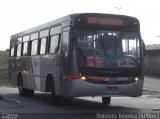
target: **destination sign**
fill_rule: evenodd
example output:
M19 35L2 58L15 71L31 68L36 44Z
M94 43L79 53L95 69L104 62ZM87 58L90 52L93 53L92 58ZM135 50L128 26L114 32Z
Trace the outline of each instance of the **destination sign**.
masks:
M87 20L88 25L89 24L93 24L106 25L112 25L116 26L119 25L117 26L123 25L123 23L122 19L114 18L102 18L92 17L88 17Z

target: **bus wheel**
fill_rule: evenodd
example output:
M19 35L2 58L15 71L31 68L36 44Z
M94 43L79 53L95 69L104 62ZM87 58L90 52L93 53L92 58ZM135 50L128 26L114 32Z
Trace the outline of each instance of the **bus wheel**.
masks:
M23 87L23 80L21 74L18 79L18 85L19 95L21 96L25 96L26 94L26 92L24 88Z
M26 91L26 95L31 97L34 96L34 90L29 89L25 89Z
M111 101L111 97L102 97L102 103L105 105L109 105Z
M18 81L18 85L19 95L22 96L33 96L34 94L34 90L28 89L23 88L23 79L21 75L20 74Z
M60 105L62 101L62 97L55 95L55 87L53 81L51 84L51 89L52 103L55 107L56 106Z

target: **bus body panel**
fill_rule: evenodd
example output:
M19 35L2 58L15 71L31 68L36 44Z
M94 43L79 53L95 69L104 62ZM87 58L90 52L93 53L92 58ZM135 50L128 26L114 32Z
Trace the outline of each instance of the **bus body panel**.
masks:
M29 74L31 78L29 79L32 80L32 85L34 85L32 89L39 90L39 92L41 88L40 87L40 64L41 62L39 56L34 56L30 57L30 66L31 64L30 70L28 76Z
M43 87L39 90L41 91L45 91L46 87L47 76L50 75L51 75L53 79L51 79L55 81L53 82L57 85L55 85L56 94L59 94L60 90L59 92L60 79L59 81L60 76L59 72L60 68L59 70L59 65L58 61L59 62L57 57L60 57L56 54L50 54L46 55L42 55L41 58L40 69L41 85L39 86Z

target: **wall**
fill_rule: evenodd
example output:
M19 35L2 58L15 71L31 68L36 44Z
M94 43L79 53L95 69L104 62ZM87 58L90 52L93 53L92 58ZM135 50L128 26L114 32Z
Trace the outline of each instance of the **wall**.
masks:
M160 76L160 49L155 49L157 50L146 50L145 53L145 62L144 60L145 68L145 74L150 75L156 76Z

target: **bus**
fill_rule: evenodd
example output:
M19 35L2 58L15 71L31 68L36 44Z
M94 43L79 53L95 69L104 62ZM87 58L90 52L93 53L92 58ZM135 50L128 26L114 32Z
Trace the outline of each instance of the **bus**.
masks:
M53 105L57 105L61 103L63 98L78 97L91 96L96 97L94 96L102 97L102 103L106 105L110 104L111 100L111 97L127 96L134 97L141 96L142 94L144 78L143 70L144 48L144 43L141 37L140 30L140 24L138 19L130 16L98 13L81 13L77 14L72 14L47 23L27 30L11 36L10 42L9 65L9 79L11 83L18 86L20 96L33 96L35 90L45 92L51 92L51 94Z

